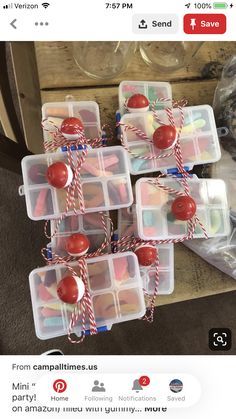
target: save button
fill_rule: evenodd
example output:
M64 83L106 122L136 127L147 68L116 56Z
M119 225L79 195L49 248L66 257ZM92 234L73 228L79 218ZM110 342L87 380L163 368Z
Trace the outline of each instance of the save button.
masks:
M226 31L226 16L223 14L186 14L184 17L184 32L187 34L224 34Z

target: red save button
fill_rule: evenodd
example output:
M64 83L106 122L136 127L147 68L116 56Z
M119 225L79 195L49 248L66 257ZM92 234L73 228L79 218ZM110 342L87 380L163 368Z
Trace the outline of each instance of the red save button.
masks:
M187 34L224 34L226 31L226 16L223 14L186 14L184 17L184 32Z

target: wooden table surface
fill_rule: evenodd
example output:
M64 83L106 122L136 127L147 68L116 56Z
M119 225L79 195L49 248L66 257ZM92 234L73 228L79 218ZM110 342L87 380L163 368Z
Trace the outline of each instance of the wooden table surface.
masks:
M162 74L152 70L143 61L137 50L127 68L122 74L111 80L103 82L89 78L80 71L73 60L71 43L57 42L36 42L35 47L42 103L63 101L67 95L71 95L77 100L94 100L99 104L102 123L107 123L114 127L114 116L118 106L118 86L121 80L140 80L163 81L171 82L174 99L187 98L189 105L212 104L215 89L217 82L215 71L208 72L206 77L206 66L211 62L215 62L214 68L218 69L228 60L230 56L236 53L236 42L205 42L189 65L170 74ZM175 245L175 290L172 295L159 297L157 303L161 305L236 290L236 281L224 274L207 263L183 245Z

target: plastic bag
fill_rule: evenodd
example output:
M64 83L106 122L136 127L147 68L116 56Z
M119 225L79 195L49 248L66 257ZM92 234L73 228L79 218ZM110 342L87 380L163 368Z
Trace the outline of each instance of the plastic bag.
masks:
M226 237L222 237L212 238L207 240L201 239L196 239L183 242L185 245L209 263L235 279L236 279L236 228L233 228L231 234Z
M227 62L223 69L221 79L218 83L215 93L213 103L213 107L215 115L217 127L226 127L225 135L220 137L222 156L221 160L212 166L212 177L222 179L226 182L228 194L229 205L231 210L231 214L236 222L236 54Z
M221 79L218 83L214 96L213 105L217 127L219 128L219 134L222 154L222 158L216 163L212 165L211 176L214 178L220 178L224 180L227 186L227 192L230 209L230 213L232 221L232 230L229 236L223 237L215 237L207 240L203 239L195 239L184 242L185 245L209 263L235 279L236 279L236 56L232 56L223 69Z

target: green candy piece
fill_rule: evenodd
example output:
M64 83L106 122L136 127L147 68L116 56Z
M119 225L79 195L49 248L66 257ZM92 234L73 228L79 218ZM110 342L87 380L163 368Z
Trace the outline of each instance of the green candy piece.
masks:
M211 234L215 234L220 231L223 220L222 219L222 212L219 210L215 209L210 211L210 232Z

